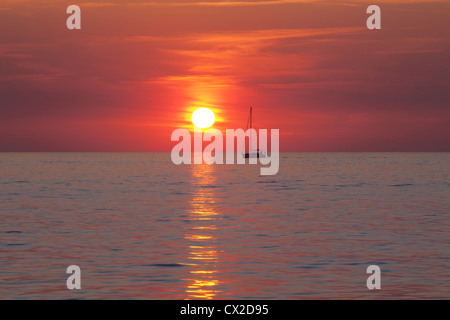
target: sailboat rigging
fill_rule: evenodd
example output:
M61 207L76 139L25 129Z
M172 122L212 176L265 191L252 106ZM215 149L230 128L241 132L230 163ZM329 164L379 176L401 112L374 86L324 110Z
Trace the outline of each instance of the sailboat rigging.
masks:
M245 152L245 142L244 144L243 157L246 158L264 158L266 157L266 153L258 148L257 147L256 151L252 151L252 135L250 132L249 137L249 152ZM253 128L253 116L252 107L250 107L250 111L248 120L247 122L246 132L248 132L247 130Z

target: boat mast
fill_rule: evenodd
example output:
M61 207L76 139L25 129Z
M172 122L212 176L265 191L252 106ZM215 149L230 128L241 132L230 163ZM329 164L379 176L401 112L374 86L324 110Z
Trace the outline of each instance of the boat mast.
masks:
M251 139L252 135L252 129L251 131L252 127L252 107L250 107L250 129L249 144L249 154L251 153L252 141Z
M252 107L250 107L250 130L252 127Z

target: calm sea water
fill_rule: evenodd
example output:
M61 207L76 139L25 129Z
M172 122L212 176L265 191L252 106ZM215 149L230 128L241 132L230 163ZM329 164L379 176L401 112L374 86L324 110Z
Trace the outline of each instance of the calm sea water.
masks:
M450 298L450 153L281 153L279 174L272 176L259 176L259 165L209 165L174 166L168 153L0 153L0 299L131 298L158 299L384 299ZM74 264L81 268L82 290L69 291L66 286L66 267ZM381 267L381 290L368 290L366 269L371 263Z

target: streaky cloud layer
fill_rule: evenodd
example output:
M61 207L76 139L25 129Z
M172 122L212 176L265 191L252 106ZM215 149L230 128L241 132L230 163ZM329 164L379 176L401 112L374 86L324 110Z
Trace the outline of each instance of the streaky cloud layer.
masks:
M9 31L0 33L0 151L170 151L170 134L174 128L191 128L190 115L195 108L205 106L213 109L217 116L215 127L219 129L244 127L249 105L255 106L255 124L261 128L280 128L281 151L448 151L450 84L448 17L449 2L377 1L382 9L382 30L369 31L365 27L367 1L168 1L115 1L79 2L82 12L82 30L72 32L65 28L66 4L53 0L35 2L4 0L0 6L0 29Z

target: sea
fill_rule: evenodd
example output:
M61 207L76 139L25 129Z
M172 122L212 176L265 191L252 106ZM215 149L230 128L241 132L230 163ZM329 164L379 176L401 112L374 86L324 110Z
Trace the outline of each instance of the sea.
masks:
M305 299L450 299L450 153L280 153L280 171L275 175L260 175L260 164L210 165L174 165L169 153L0 153L0 299ZM67 268L73 265L80 267L81 289L69 290ZM372 274L367 268L374 265L379 268L380 289L369 289L367 283Z

